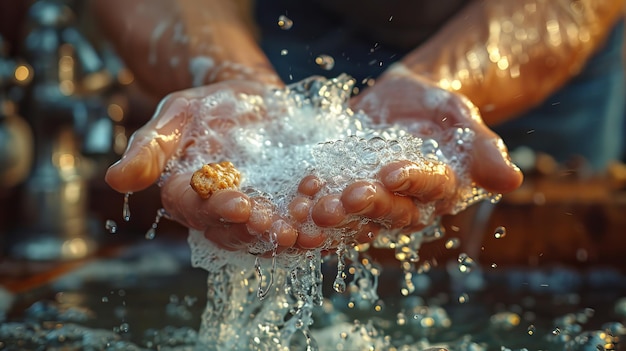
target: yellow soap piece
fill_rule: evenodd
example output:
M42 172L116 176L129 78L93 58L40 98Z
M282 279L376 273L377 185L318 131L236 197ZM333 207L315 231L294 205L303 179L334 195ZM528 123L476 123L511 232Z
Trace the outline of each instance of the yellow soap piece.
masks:
M240 172L236 169L232 163L228 161L224 161L219 163L211 163L203 165L203 167L193 173L190 183L191 187L204 199L208 199L213 193L219 190L236 188L240 185L241 177Z

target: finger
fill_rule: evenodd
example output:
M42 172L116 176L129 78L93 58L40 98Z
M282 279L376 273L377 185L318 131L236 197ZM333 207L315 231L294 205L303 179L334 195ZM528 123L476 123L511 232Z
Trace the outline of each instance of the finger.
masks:
M322 187L323 183L320 179L313 175L310 175L303 178L298 187L298 192L304 195L310 196L314 196Z
M278 219L274 221L270 229L270 241L275 242L278 246L285 247L291 247L295 245L297 241L298 235L297 230L290 225L283 219Z
M296 196L289 204L288 208L289 214L296 222L302 223L308 220L311 209L313 205L313 201L309 198L304 196Z
M392 201L393 194L378 184L366 181L357 181L347 187L342 193L341 198L341 202L346 212L351 214L360 215L375 219L381 218L390 213L393 200Z
M511 160L502 139L493 134L493 137L486 137L478 138L473 142L471 151L472 161L470 168L472 179L481 187L491 192L498 193L508 193L518 188L523 183L523 175L521 171Z
M240 89L244 92L258 92L262 88L252 84L248 85L240 84L216 84L209 86L184 90L169 95L161 101L152 118L143 126L134 133L122 158L110 167L105 175L105 179L112 188L123 193L139 191L148 187L156 181L162 172L167 162L178 149L184 129L190 118L190 108L194 101L210 95L221 89Z
M326 195L319 198L317 202L313 206L311 212L311 217L315 224L321 227L337 227L345 221L347 215L341 200L340 195Z
M420 164L406 160L389 163L383 166L379 172L378 176L383 185L390 191L413 197L422 202L430 202L450 197L454 194L456 187L456 179L453 171L445 164L426 161Z
M480 116L478 108L471 103L466 97L461 96L456 102L456 107L451 106L447 107L457 110L455 114L452 110L450 114L457 115L460 127L467 127L474 131L475 135L469 153L471 157L471 161L470 172L473 180L481 187L491 192L498 193L508 193L518 188L521 184L523 180L523 175L520 169L516 165L511 162L507 149L502 139L485 124Z
M303 249L312 249L319 248L323 245L326 240L327 236L320 228L316 227L312 227L310 228L300 228L297 238L296 243L296 247Z
M212 225L246 223L250 219L251 213L251 204L250 200L246 195L235 189L229 189L219 190L214 193L206 200L201 198L191 187L189 183L191 176L188 172L180 174L172 175L162 187L161 194L163 205L173 218L187 226L198 229L204 229Z
M179 143L184 126L187 120L187 109L190 101L185 98L181 97L176 93L163 100L153 117L149 122L134 133L122 158L109 168L105 176L106 182L114 189L123 193L139 191L148 187L156 181L162 172L166 163L175 152Z
M407 196L397 195L387 189L380 183L373 182L359 181L348 186L342 194L341 199L344 208L347 213L366 217L384 225L388 228L400 228L408 226L414 226L419 220L419 211L414 202L414 198Z
M249 231L260 236L265 240L275 243L281 247L290 247L295 245L298 234L297 230L284 219L279 216L276 212L275 207L269 200L261 197L251 198L252 204L252 209L250 217L247 224Z
M255 237L250 235L245 225L239 224L234 224L232 225L221 225L208 227L204 232L205 238L222 248L231 251L238 251L246 248L248 243L256 239Z

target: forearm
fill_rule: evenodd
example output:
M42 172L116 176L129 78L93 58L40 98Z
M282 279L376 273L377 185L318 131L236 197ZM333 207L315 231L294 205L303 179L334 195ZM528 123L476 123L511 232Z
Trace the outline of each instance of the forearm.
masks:
M443 88L464 94L480 109L484 120L492 125L513 117L541 102L579 72L588 59L602 44L613 26L623 14L624 0L478 0L471 3L456 16L429 41L406 56L402 62L410 71L433 81Z
M278 84L279 80L265 55L256 43L254 30L248 15L250 8L249 0L235 1L210 0L95 0L95 6L103 31L116 47L119 54L143 86L158 95L162 96L170 92L229 79L246 79Z

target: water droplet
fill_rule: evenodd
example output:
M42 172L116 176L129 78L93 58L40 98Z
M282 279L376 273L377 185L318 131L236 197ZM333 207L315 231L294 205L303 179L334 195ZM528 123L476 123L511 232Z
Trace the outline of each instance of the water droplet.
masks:
M458 257L459 270L464 273L469 273L472 269L474 265L474 260L465 253L461 253Z
M498 226L495 231L494 233L494 237L497 239L504 238L506 235L506 228L502 226Z
M152 224L150 229L146 232L145 237L146 239L151 240L155 238L156 236L156 230L161 219L162 218L167 215L167 212L162 208L158 210L157 211L154 222Z
M108 297L105 296L101 298L101 301L104 303L108 302L108 300L109 302Z
M345 292L346 288L346 284L344 278L338 275L335 280L333 284L333 288L336 292L341 293Z
M280 53L282 57L283 56L286 56L288 54L288 50L286 49L282 49Z
M113 220L109 219L105 221L105 228L109 233L114 234L117 232L117 223Z
M493 268L497 268L497 264L496 263L492 263L491 266Z
M273 251L272 256L272 260L271 267L268 278L264 279L265 277L262 270L259 257L256 257L254 265L258 281L257 296L261 301L266 297L269 292L271 287L273 284L274 277L274 273L276 268L276 251Z
M459 304L460 303L462 304L465 303L469 300L469 298L468 294L464 293L462 294L458 297Z
M323 69L326 70L332 70L334 67L335 61L333 57L328 55L323 54L318 56L315 59L315 63Z
M119 331L122 333L128 333L129 331L129 324L127 323L121 323L119 327Z
M379 301L374 307L374 310L377 312L383 311L381 310L383 309L382 302Z
M344 271L345 269L345 250L346 252L345 243L345 239L342 237L341 241L337 247L336 251L337 257L337 274L333 286L334 290L339 293L343 293L346 289L346 285L345 280L346 275Z
M145 237L147 240L151 240L155 238L156 237L156 233L155 228L151 228L145 233Z
M340 335L341 339L346 340L348 337L348 333L346 332L341 332Z
M124 220L124 221L128 222L130 219L131 214L129 204L129 198L132 193L129 192L124 195L123 209L122 216Z
M404 313L400 312L397 314L397 318L396 321L399 326L402 326L406 324L406 317Z
M457 238L449 238L445 243L445 248L448 249L455 249L459 247L460 245L460 240Z
M531 326L530 324L527 330L528 335L532 335L531 336L536 332L536 328L535 326L531 324Z
M280 15L277 22L279 27L284 30L288 30L292 28L293 24L293 22L291 19L284 15Z
M560 328L559 327L555 327L552 332L552 334L556 336L560 334L561 332Z

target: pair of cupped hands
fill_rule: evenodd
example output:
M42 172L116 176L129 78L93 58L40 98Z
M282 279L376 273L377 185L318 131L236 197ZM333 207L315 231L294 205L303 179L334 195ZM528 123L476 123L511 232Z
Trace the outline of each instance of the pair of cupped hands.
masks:
M315 195L324 187L324 180L311 175L299 181L298 192L289 205L287 213L279 213L271 202L249 197L237 188L219 190L206 199L201 198L189 185L193 170L172 175L161 184L161 201L170 218L189 228L203 231L207 239L227 250L243 250L256 240L273 241L279 251L288 248L309 249L327 245L325 231L329 229L341 229L352 235L355 242L370 242L381 230L409 233L422 229L427 225L421 219L418 203L436 203L434 217L451 213L458 198L461 180L451 167L443 163L429 168L409 160L398 160L383 165L374 180L359 180L347 185L341 192L320 197ZM475 136L470 146L464 151L470 159L469 176L475 185L493 193L506 193L516 189L522 182L522 173L511 161L502 140L484 124L475 106L463 96L443 90L428 80L407 72L391 70L378 79L375 84L352 98L349 103L352 110L364 112L375 121L384 118L386 123L417 120L427 122L440 132L456 128L467 128L473 131ZM106 173L106 181L114 189L122 193L138 192L154 184L160 177L169 160L174 157L184 157L189 141L190 126L194 120L207 118L190 107L197 101L226 90L242 94L263 96L269 90L283 87L253 81L231 80L173 93L162 100L153 117L134 133L124 154ZM315 232L299 230L300 225L311 218L319 230ZM250 111L243 111L240 116L224 116L237 119L243 124L250 120ZM264 120L263 111L252 120ZM223 113L232 114L232 109L224 108Z

